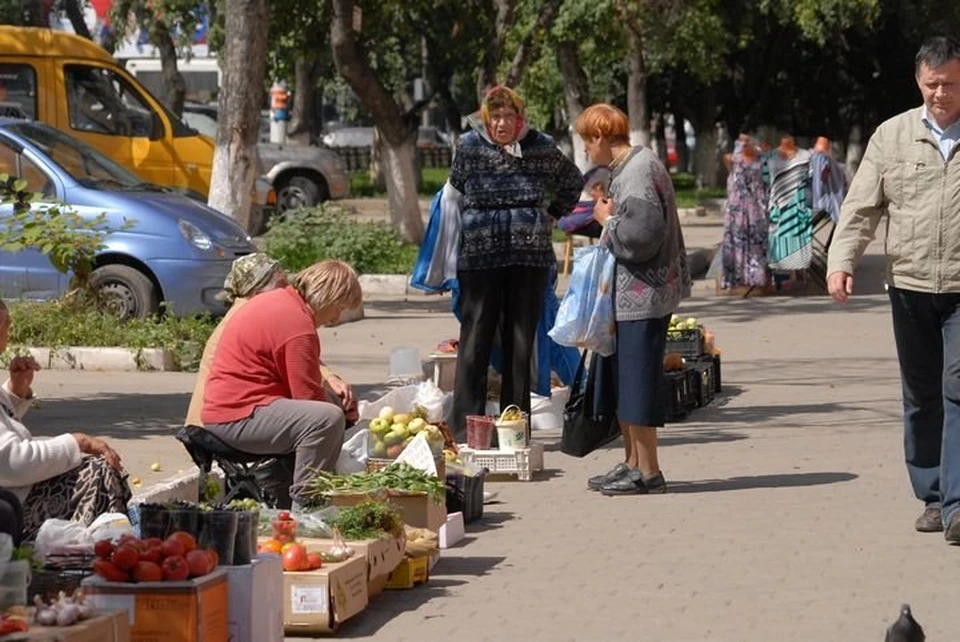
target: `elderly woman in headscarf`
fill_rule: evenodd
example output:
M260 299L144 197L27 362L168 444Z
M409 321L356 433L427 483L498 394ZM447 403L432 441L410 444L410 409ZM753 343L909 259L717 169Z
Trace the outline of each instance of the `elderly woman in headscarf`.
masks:
M35 374L41 368L31 356L16 356L9 365L9 378L0 389L0 486L5 492L0 492L0 520L3 531L23 529L13 540L33 541L44 521L54 518L75 521L89 525L101 514L112 512L126 513L128 502L132 495L119 455L103 440L83 433L66 433L50 438L36 440L21 421L34 400L32 386ZM0 353L6 350L12 323L8 306L0 299Z
M526 127L523 100L511 89L499 85L488 91L480 107L481 123L461 138L451 167L449 184L462 195L460 237L457 261L457 278L460 290L461 325L454 397L454 428L458 435L464 435L466 415L485 415L488 368L495 336L499 329L502 352L501 409L514 404L530 412L531 372L535 338L551 266L557 264L552 244L552 221L570 212L576 204L584 182L580 172L547 135Z

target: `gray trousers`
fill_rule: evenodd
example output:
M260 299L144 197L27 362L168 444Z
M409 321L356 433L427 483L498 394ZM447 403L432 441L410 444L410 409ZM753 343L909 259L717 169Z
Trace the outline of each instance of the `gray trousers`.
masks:
M232 447L246 453L276 456L295 454L295 466L290 494L293 499L302 503L301 491L311 480L317 470L333 471L341 450L345 426L345 416L340 407L332 403L303 400L279 399L267 405L256 408L251 416L234 422L219 424L206 424L206 428Z

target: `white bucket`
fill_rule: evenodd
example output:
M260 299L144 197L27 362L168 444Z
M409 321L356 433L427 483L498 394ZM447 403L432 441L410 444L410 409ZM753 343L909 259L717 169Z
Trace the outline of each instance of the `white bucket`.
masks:
M519 411L519 407L512 405L504 409L500 419L495 423L498 434L498 448L502 451L513 451L527 447L527 416L520 419L507 421L503 419L507 412L512 409Z

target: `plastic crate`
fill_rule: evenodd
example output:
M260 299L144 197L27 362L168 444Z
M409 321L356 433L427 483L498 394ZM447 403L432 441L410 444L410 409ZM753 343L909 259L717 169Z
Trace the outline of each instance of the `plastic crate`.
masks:
M427 583L429 578L429 565L430 559L426 557L411 558L407 557L389 574L386 586L387 589L395 590L412 589L415 585Z
M457 473L447 473L446 478L446 505L448 514L462 512L465 525L474 522L482 518L484 503L484 481L485 473L482 472L475 476L467 476Z
M667 335L666 348L666 353L678 353L686 358L699 358L704 352L704 331L702 327L698 327L694 329L674 330L669 330Z
M691 375L691 391L696 407L703 407L709 405L713 400L716 394L714 362L712 358L706 358L701 360L691 362L687 364L687 368Z
M661 389L662 399L665 409L665 421L670 422L682 421L690 411L692 398L690 386L690 377L687 370L664 373L663 385Z
M543 444L533 443L527 448L507 452L498 450L474 450L464 446L460 446L460 454L465 464L478 469L485 469L488 474L497 474L516 475L520 481L532 481L533 473L544 469L544 455Z

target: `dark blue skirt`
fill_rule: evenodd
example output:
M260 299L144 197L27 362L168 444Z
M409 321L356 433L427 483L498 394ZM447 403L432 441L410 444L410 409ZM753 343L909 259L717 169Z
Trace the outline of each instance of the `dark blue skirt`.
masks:
M616 388L617 414L620 421L638 426L661 427L665 424L665 411L661 391L664 375L663 361L665 354L667 332L671 314L664 317L631 321L618 321L616 325L617 343L615 356L617 379Z

